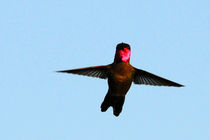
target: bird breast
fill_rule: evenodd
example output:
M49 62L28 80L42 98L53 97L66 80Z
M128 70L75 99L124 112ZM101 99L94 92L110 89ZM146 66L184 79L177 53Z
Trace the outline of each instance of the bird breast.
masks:
M114 81L118 82L122 83L120 82L130 81L132 79L133 75L133 68L130 64L123 62L114 64L113 65L111 69L111 75L113 76L111 76L114 80Z

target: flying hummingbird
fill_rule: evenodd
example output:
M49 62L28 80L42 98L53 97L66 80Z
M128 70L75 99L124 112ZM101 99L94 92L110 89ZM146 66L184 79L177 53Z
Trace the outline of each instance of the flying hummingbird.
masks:
M108 84L109 88L104 100L101 105L101 111L104 112L111 106L113 107L113 114L118 117L122 110L125 99L126 94L131 86L132 82L134 82L134 84L141 84L159 86L167 86L182 87L183 85L177 83L158 76L143 70L133 67L130 63L131 49L129 45L125 43L121 43L117 45L116 50L114 61L112 64L98 66L88 67L76 69L57 71L58 72L60 72L83 75L105 79L109 78L108 79Z

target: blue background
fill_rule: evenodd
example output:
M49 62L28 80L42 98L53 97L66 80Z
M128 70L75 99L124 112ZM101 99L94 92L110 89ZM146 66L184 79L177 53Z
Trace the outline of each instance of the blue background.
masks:
M55 140L85 139L98 140L122 140L126 139L159 140L210 140L210 134L210 73L210 0L204 0L129 0L108 0L104 1L92 0L80 0L76 1L70 0L6 0L0 2L0 124L0 139L9 140L44 140L48 139ZM106 80L73 75L55 73L59 70L109 64L113 62L116 45L122 42L130 43L132 49L131 62L134 66L185 85L183 88L146 86L133 84L126 98L123 111L119 117L113 117L111 108L105 113L100 113L100 105L108 89Z

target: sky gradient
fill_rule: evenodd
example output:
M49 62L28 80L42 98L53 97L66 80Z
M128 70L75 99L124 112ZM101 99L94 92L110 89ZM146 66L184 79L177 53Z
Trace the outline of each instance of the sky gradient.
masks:
M210 140L210 92L209 87L210 79L210 0L178 0L174 1L162 0L153 0L149 1L135 0L126 1L122 0L113 1L109 0L103 1L92 0L88 1L82 0L77 1L69 0L27 0L8 0L0 2L0 54L0 62L1 66L0 73L0 140L7 140L65 140L76 139L81 140L85 139L98 140L125 140L129 139L136 140ZM75 75L56 73L55 71L59 70L109 64L113 62L116 45L122 42L129 43L131 47L131 64L136 67L150 72L186 86L182 88L133 85L127 95L123 110L119 117L113 116L111 107L106 113L100 112L100 107L108 88L106 80Z

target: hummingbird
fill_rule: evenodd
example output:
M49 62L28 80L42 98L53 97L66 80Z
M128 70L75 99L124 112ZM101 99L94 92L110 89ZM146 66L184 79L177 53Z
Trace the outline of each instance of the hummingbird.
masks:
M100 78L103 79L108 79L108 91L101 105L101 111L104 112L111 106L113 109L113 114L117 117L121 113L125 99L125 97L127 93L130 88L132 83L137 84L141 84L157 86L167 86L182 87L183 85L177 83L166 79L143 70L134 67L130 64L131 48L129 44L125 43L121 43L116 46L116 50L114 60L114 62L110 64L106 65L88 67L75 69L57 71L57 72L61 72L75 74L87 76Z

